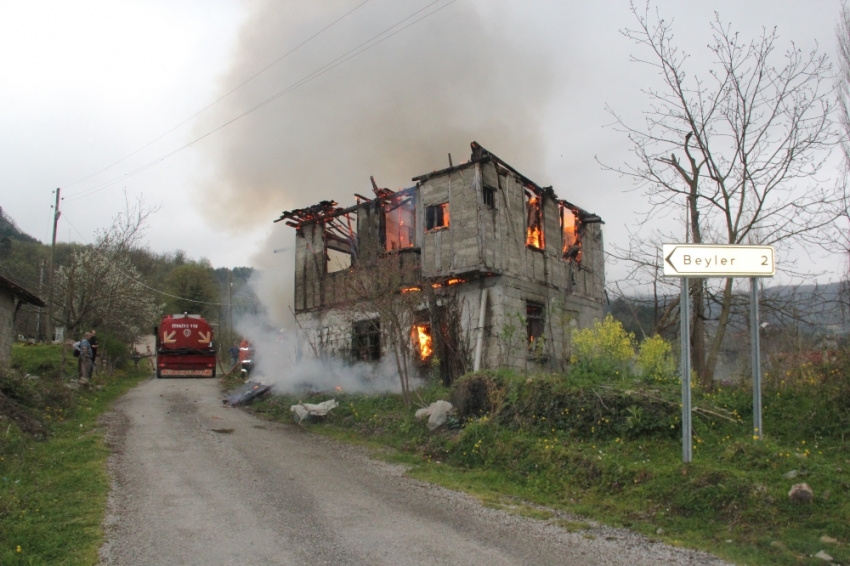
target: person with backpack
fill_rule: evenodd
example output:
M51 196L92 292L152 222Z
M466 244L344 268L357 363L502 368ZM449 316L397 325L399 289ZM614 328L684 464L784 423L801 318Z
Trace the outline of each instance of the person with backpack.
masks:
M93 350L90 342L91 332L86 332L82 340L73 344L74 352L74 356L79 358L78 364L79 378L81 383L87 383L92 374Z

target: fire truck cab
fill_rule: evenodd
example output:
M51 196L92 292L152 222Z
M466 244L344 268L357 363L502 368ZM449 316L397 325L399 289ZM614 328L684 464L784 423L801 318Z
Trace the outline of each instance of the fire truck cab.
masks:
M216 352L213 331L207 321L199 315L186 313L163 316L156 333L156 378L171 377L216 377Z

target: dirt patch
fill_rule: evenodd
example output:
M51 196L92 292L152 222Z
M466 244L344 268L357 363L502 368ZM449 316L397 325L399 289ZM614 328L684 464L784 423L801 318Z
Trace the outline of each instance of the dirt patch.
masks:
M44 427L37 417L28 409L24 407L0 392L0 422L7 419L16 423L23 432L37 439L43 439L46 435Z

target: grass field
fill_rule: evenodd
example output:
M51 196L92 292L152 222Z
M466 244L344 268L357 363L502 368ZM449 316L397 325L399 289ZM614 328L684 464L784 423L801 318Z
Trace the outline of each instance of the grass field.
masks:
M603 384L551 375L532 376L503 374L468 376L458 384L486 381L495 403L482 412L429 433L397 396L337 395L340 406L326 421L308 425L309 430L378 447L395 449L389 457L409 465L411 476L475 494L487 505L514 509L547 520L547 512L521 505L523 501L568 511L610 525L627 527L668 543L704 549L740 564L823 564L814 555L822 550L841 564L850 564L850 449L844 439L850 407L846 378L836 379L834 369L819 382L783 383L764 392L766 439L757 442L751 435L751 391L746 385L721 388L711 393L695 392L694 461L682 464L677 384L647 386L625 381ZM253 408L270 418L289 421L293 397L269 397ZM419 392L417 405L458 397L457 392L431 386ZM792 485L805 482L813 488L814 500L809 504L792 503L787 496ZM581 521L562 526L571 530L582 529Z
M0 377L0 390L32 419L43 427L43 438L35 438L7 418L1 419L0 442L0 564L91 565L98 562L98 551L103 541L102 526L110 484L105 464L109 453L98 418L109 409L111 402L148 375L145 371L119 370L111 377L96 375L91 387L75 390L67 388L68 379L58 377L61 358L59 346L20 346L13 347L13 372ZM66 376L74 376L77 360L70 357L66 362ZM38 379L27 379L26 374L36 374Z

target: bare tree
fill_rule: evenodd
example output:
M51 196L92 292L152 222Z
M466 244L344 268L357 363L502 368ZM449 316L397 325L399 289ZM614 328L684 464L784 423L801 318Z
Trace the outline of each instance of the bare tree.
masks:
M647 53L632 59L652 69L660 79L660 86L643 90L650 100L642 127L631 126L614 113L617 128L629 136L634 158L625 165L607 168L633 179L648 199L649 211L641 226L645 229L652 217L683 206L686 214L686 240L694 243L763 244L785 248L801 242L820 242L835 222L835 206L841 196L836 185L823 183L817 179L838 137L833 115L831 69L826 56L815 49L807 54L793 44L783 53L777 51L777 30L765 30L755 40L744 40L716 15L711 27L714 36L708 47L713 60L702 76L691 70L690 57L675 44L671 23L651 14L648 3L643 13L631 5L639 27L622 32ZM733 280L728 278L716 292L721 306L714 336L706 336L705 320L708 295L704 279L691 281L694 303L692 359L702 385L710 389L733 300Z
M416 263L405 264L400 255L388 255L379 257L371 263L352 267L349 275L344 308L351 316L362 318L376 317L380 322L380 334L385 343L385 349L396 361L402 395L406 405L410 406L411 379L414 355L411 331L416 320L417 314L428 307L422 300L423 287L419 282L419 269Z
M74 253L69 264L60 268L57 273L53 299L58 308L54 311L56 323L64 326L70 336L85 325L96 325L109 328L120 338L129 342L145 331L153 324L160 309L151 290L142 283L141 276L132 264L130 252L141 240L146 219L154 211L139 202L133 205L128 204L124 211L115 218L112 227L99 233L94 244Z
M847 229L850 224L850 210L848 210L848 203L846 190L848 178L850 174L850 7L843 1L838 25L836 31L838 47L838 63L836 87L838 97L839 115L843 132L842 145L845 160L844 199L841 209L841 221L844 229L838 232L844 236L839 241L839 245L843 248L845 264L845 274L839 299L839 303L842 313L846 314L850 307L850 237Z

